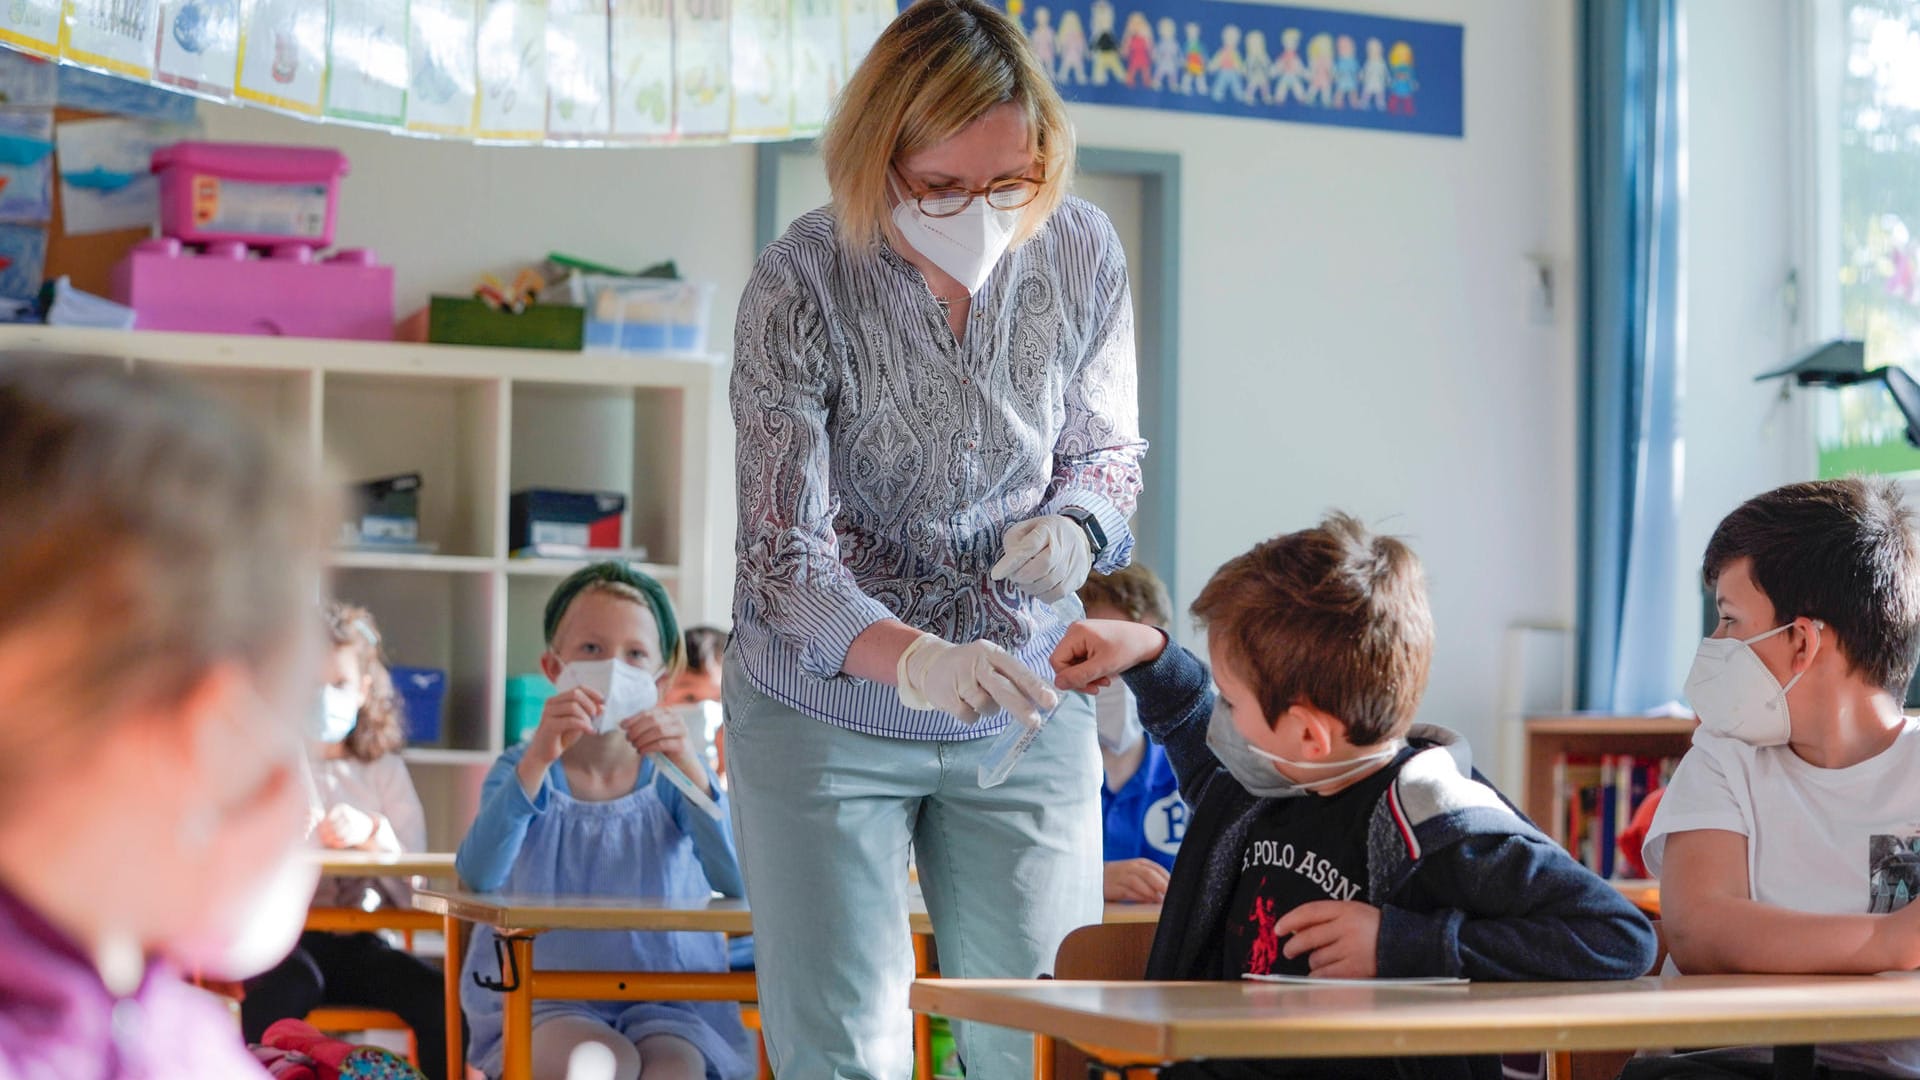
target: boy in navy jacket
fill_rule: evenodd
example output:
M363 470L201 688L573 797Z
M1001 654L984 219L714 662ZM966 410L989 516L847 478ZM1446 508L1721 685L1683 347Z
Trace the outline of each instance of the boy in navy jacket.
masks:
M1473 770L1456 735L1412 722L1428 676L1433 637L1423 572L1409 548L1337 513L1316 527L1265 542L1217 571L1192 608L1208 633L1215 691L1206 664L1150 626L1096 621L1077 624L1053 655L1062 688L1087 691L1123 674L1148 731L1165 746L1193 812L1165 901L1146 976L1162 980L1236 979L1255 973L1335 978L1446 976L1483 980L1629 979L1646 973L1656 953L1652 928L1632 905L1538 831ZM1213 1077L1329 1076L1500 1077L1496 1057L1450 1059L1204 1063L1170 1074Z

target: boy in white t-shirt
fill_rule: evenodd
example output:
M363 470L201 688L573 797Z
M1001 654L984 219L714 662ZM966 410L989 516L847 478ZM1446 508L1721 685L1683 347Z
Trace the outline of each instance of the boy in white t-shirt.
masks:
M1718 629L1699 647L1686 692L1702 723L1657 812L1645 845L1646 864L1661 878L1664 926L1673 966L1685 973L1867 973L1920 968L1920 905L1907 906L1920 882L1920 726L1903 714L1902 701L1920 653L1920 544L1898 488L1886 480L1851 479L1790 485L1752 499L1721 522L1707 548L1703 572L1717 599ZM1623 1074L1628 1077L1768 1077L1771 1053L1762 1047L1639 1060ZM1817 1057L1825 1075L1920 1077L1920 1041L1822 1046Z

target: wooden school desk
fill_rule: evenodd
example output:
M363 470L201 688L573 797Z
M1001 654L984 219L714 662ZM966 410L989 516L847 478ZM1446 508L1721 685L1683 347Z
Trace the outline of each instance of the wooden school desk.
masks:
M912 990L912 1008L1068 1040L1109 1064L1143 1066L1196 1059L1370 1057L1747 1045L1779 1045L1810 1077L1814 1044L1920 1038L1920 977L1672 976L1589 983L1489 983L1425 987L1311 986L1232 982L1185 983L920 980Z
M422 853L387 855L356 851L316 850L307 855L317 864L323 877L387 877L453 880L455 875L453 853ZM443 919L420 911L398 908L383 908L370 912L355 908L311 908L307 916L306 930L344 932L391 930L405 932L441 930Z
M702 901L604 897L525 896L431 890L417 890L413 902L420 912L443 918L448 942L446 981L450 1019L457 1016L465 924L492 927L502 944L503 1046L506 1054L502 1080L526 1080L531 1071L532 1002L537 999L586 1000L712 1000L750 1002L757 1000L754 973L625 972L539 971L532 966L533 940L539 933L556 930L752 933L751 915L744 901L718 898ZM932 934L931 920L917 894L910 906L910 931L916 939L917 971L926 975L924 940ZM1108 904L1103 918L1116 922L1155 922L1160 908L1150 905ZM459 1024L449 1022L449 1071L456 1076L465 1059ZM916 1027L917 1056L929 1058L924 1029Z
M494 930L502 968L498 982L503 996L503 1080L529 1080L531 1072L532 1003L537 999L641 1001L707 1000L746 1002L755 1000L754 973L538 971L533 966L533 940L539 933L560 930L750 933L752 924L744 900L690 900L515 895L429 890L416 890L413 903L420 913L443 919L448 945L446 976L449 1075L463 1074L465 1057L459 1000L466 923Z
M322 877L421 878L453 880L455 876L453 853L412 853L393 855L359 851L316 849L305 855L318 865ZM441 930L444 920L410 908L381 907L371 911L350 907L310 907L305 920L305 930L341 933L396 931L405 934L405 946L412 951L415 932ZM382 1028L391 1025L404 1030L404 1022L384 1010L324 1008L308 1015L316 1024L369 1022ZM459 1012L456 1000L449 1016L457 1032Z

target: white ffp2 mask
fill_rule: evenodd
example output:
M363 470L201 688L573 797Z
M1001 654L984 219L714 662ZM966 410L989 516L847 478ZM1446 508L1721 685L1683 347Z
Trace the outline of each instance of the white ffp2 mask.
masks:
M1406 745L1405 739L1393 739L1381 745L1380 749L1359 757L1331 762L1296 762L1279 756L1251 744L1233 723L1231 710L1223 699L1217 698L1208 728L1207 744L1230 773L1253 795L1264 798L1286 798L1319 793L1323 789L1354 778L1397 756ZM1310 781L1296 781L1274 769L1275 765L1306 771L1341 769L1338 773Z
M615 729L621 722L657 706L659 699L658 687L653 673L616 659L598 661L578 661L567 664L556 682L556 689L562 692L583 686L598 693L604 701L604 707L594 721L594 732L605 734Z
M977 197L962 213L941 219L924 214L915 200L902 196L893 208L892 221L904 241L967 289L969 295L978 293L1009 246L1019 225L1021 212L992 208L984 197Z
M1790 741L1791 731L1787 693L1799 682L1804 670L1782 686L1750 646L1789 630L1792 622L1748 639L1710 638L1702 640L1685 684L1685 696L1700 720L1702 730L1735 739L1756 747L1783 746ZM1824 623L1815 620L1815 630L1824 630Z

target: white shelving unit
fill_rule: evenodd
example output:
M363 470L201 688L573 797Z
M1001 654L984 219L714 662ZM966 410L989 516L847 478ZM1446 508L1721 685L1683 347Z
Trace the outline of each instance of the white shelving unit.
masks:
M508 557L508 496L531 486L618 491L629 496L622 543L648 550L649 570L668 587L686 624L714 621L727 598L710 596L711 560L731 546L713 518L711 460L724 428L724 362L713 357L610 354L33 327L0 327L0 349L84 354L167 368L295 439L344 482L420 472L421 539L439 545L434 555L341 550L333 556L336 595L374 611L393 663L446 670L449 678L440 742L406 751L428 812L432 843L443 850L458 842L474 812L482 775L504 746L506 678L538 670L543 604L559 579L583 562Z

